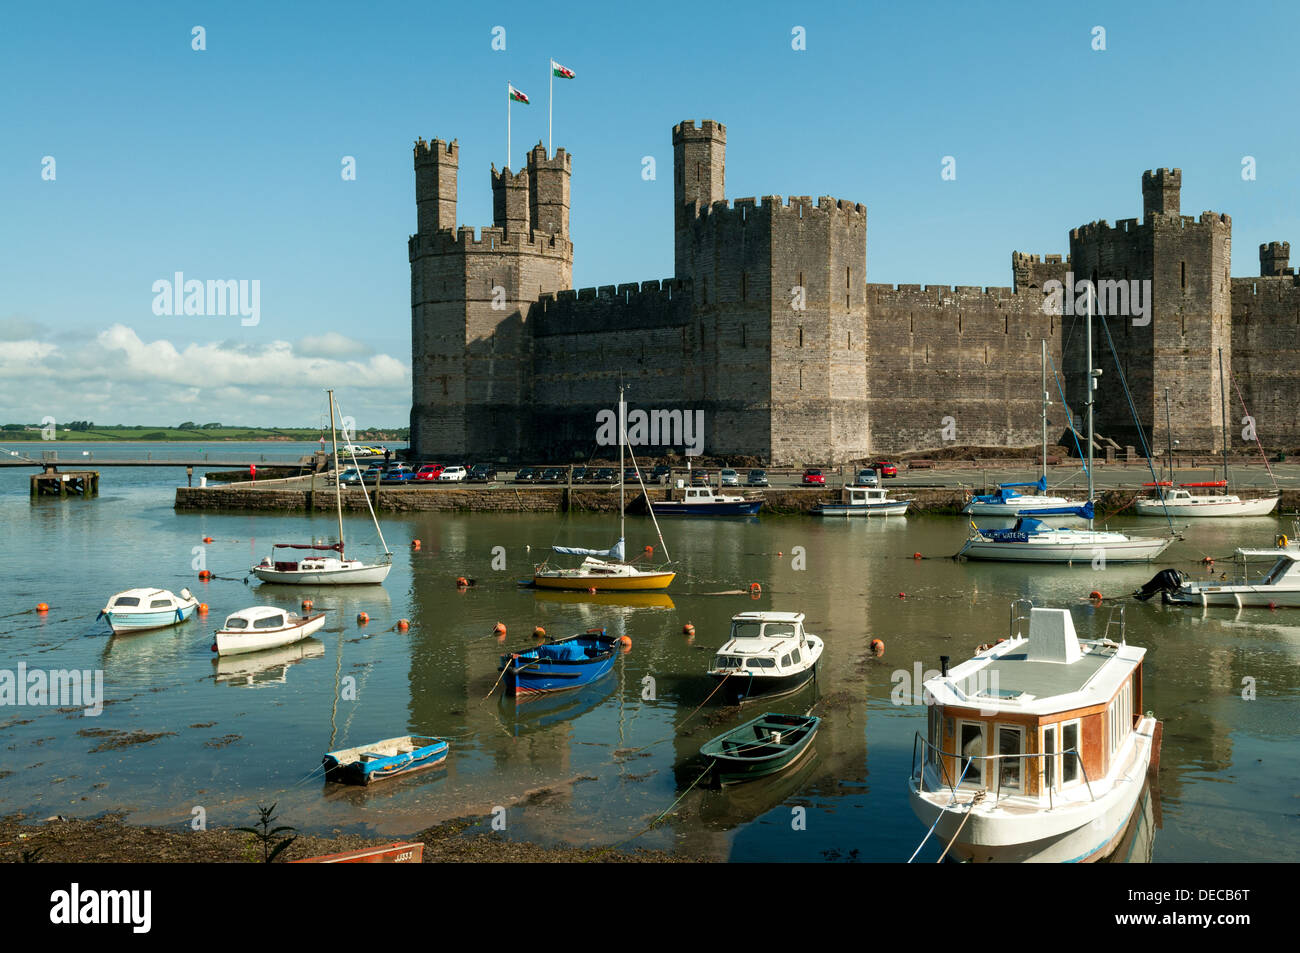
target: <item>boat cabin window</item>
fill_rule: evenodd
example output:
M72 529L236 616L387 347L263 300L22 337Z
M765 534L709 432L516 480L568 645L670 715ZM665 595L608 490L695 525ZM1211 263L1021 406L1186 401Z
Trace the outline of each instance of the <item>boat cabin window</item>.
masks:
M266 629L279 627L284 624L284 615L276 615L255 620L253 625L255 629Z
M1046 788L1059 788L1059 761L1058 730L1056 725L1042 727L1042 783L1040 787L1040 793L1045 793Z
M796 664L800 663L801 657L798 647L791 652L790 657L792 662Z
M237 630L246 629L249 623L247 619L237 616L231 616L225 621L225 629Z
M723 656L718 656L716 663L718 668L742 668L744 663L742 658Z
M747 667L752 668L768 668L775 667L775 662L772 658L752 658L748 660Z
M985 735L986 726L981 722L964 722L959 722L959 741L961 758L957 769L959 778L963 779L962 783L980 787L984 787L984 760L980 760L986 754Z
M764 627L764 635L769 638L787 638L794 637L797 632L795 625L788 623L767 623Z
M1080 758L1067 752L1076 751L1081 757L1080 744L1080 721L1074 721L1062 724L1062 751L1065 755L1062 759L1061 772L1063 785L1078 781L1081 777Z
M790 654L786 654L781 658L779 663L780 667L785 667L789 665L791 660Z
M733 623L731 634L732 638L740 638L749 639L758 638L762 633L762 624L758 622L746 621Z
M150 608L169 608L174 604L168 599L151 600Z
M996 729L999 759L999 783L1002 789L1017 791L1022 790L1022 759L1018 756L1024 753L1024 730L1017 726L998 725Z
M122 607L139 606L140 600L136 597L130 597L124 596L115 600L114 605L118 607Z
M1132 684L1129 680L1120 690L1109 706L1108 717L1110 740L1110 749L1112 756L1117 752L1132 730Z

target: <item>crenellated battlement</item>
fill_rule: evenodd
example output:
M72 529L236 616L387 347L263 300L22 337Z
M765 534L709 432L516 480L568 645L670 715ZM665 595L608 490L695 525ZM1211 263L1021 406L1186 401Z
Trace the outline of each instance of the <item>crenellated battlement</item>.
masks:
M687 140L696 139L710 139L725 142L726 138L726 125L713 120L706 119L700 121L697 127L696 120L685 120L673 126L672 131L672 143L676 145Z
M540 295L530 317L535 337L645 331L653 329L679 328L691 323L692 283L674 278L634 283L562 290L557 293Z
M737 218L747 222L758 213L769 217L785 215L797 218L803 218L816 215L829 218L836 216L850 222L866 219L867 209L863 204L826 196L820 197L815 204L810 196L791 196L784 201L780 195L717 200L698 209L694 222L706 224Z
M866 287L869 295L881 300L888 299L893 303L898 303L908 299L929 304L950 300L976 298L995 300L1012 299L1016 297L1016 291L1010 286L960 286L907 284L867 283Z
M458 163L459 151L458 139L454 139L449 143L437 138L427 141L422 138L417 138L414 143L414 156L416 161L437 161L441 159L449 160Z
M548 258L567 258L572 256L572 245L564 236L535 231L526 234L492 226L475 227L463 226L428 234L414 234L407 240L410 260L429 255L484 254L500 254L507 255L530 254Z

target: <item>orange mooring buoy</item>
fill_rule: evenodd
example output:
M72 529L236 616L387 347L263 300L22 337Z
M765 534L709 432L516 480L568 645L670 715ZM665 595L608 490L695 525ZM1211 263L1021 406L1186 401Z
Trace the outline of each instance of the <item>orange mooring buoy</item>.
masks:
M653 546L647 544L644 548L644 552L648 555L652 555L654 551Z
M596 594L598 590L594 587L590 587L586 590L588 594Z
M907 598L906 597L905 592L900 591L898 594L898 598L903 599Z
M367 624L369 621L369 617L367 613L363 612L358 614L357 619L358 624L363 625Z
M693 635L695 632L695 628L693 624L688 622L682 627L683 634L689 635Z
M198 572L198 578L205 581L211 579L213 574L205 569Z
M303 599L301 603L301 607L303 611L310 611L313 607L313 603L311 599Z
M209 536L206 536L201 540L205 543L213 543L213 538Z
M421 540L417 539L412 539L411 546L413 551L420 551L421 547Z
M546 630L541 626L539 625L534 628L533 635L536 638L546 638Z
M1202 560L1202 564L1207 565L1213 565L1215 561L1213 557L1206 555Z
M209 606L205 603L200 603L197 607L197 611L199 615L206 615L209 611Z
M761 593L761 585L755 582L750 584L749 589L750 593Z
M410 626L409 620L403 618L398 621L396 627L398 631L407 631Z
M1094 590L1089 593L1089 599L1093 601L1102 601L1103 597L1101 593L1096 590Z
M869 644L873 654L877 657L882 657L884 653L885 647L884 642L878 638L873 638Z
M456 587L460 589L468 588L469 583L466 577L457 577L456 582Z
M493 633L503 640L507 633L507 627L503 622L499 622L494 626Z
M49 608L47 603L42 602L37 604L36 609L37 613L44 613L48 612Z
M913 557L914 560L921 560L923 557L920 552L914 552Z
M632 641L629 636L625 635L619 639L623 652L629 652L632 646Z

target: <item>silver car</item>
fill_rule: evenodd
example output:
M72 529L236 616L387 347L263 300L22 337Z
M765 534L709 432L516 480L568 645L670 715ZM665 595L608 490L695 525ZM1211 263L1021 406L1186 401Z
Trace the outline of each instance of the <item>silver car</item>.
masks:
M862 487L875 487L879 485L879 479L875 470L871 468L865 468L858 471L855 478L855 485Z
M739 474L733 469L725 468L720 471L720 482L721 486L730 486L734 487L739 486Z

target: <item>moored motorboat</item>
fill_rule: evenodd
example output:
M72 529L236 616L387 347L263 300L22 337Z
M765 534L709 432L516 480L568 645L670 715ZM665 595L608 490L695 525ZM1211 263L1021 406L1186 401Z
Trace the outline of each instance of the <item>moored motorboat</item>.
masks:
M323 757L325 781L332 782L367 785L379 780L436 766L446 760L450 743L445 739L427 736L402 736L355 747L328 752Z
M682 500L671 500L651 501L650 505L653 512L658 515L697 516L752 516L759 512L763 504L763 499L752 500L740 495L716 493L711 487L686 487Z
M602 628L502 655L498 666L507 695L520 699L541 694L578 688L591 683L605 675L612 669L619 652L620 638L610 635Z
M1117 642L1108 638L1079 640L1068 609L1035 608L1025 599L1013 604L1010 639L980 647L974 657L949 670L947 656L941 658L941 673L923 682L928 704L928 729L915 737L909 797L913 810L929 831L950 855L967 861L1052 862L1096 861L1112 853L1132 816L1158 748L1159 722L1143 709L1142 648L1127 645L1121 606Z
M1195 483L1184 483L1174 486L1167 482L1156 484L1153 496L1134 500L1134 509L1137 515L1163 517L1239 517L1264 516L1273 512L1279 501L1279 495L1245 499L1227 492L1194 494L1189 490L1197 488L1227 488L1226 480Z
M1290 608L1300 608L1300 550L1289 548L1273 549L1237 549L1234 555L1239 567L1237 578L1231 582L1216 579L1194 580L1175 568L1163 570L1133 595L1144 602L1159 592L1165 604L1205 607L1209 606ZM1272 557L1273 563L1262 575L1252 581L1249 577L1248 563Z
M220 656L224 656L256 652L287 645L309 637L323 626L325 619L324 612L302 616L278 607L268 606L253 606L228 615L222 628L215 633L212 650Z
M120 592L109 599L99 615L107 620L114 634L162 628L180 623L190 618L200 603L188 589L182 589L179 596L166 589L137 588Z
M701 756L712 759L712 778L719 786L756 779L778 773L794 766L808 753L820 723L820 718L808 715L793 715L769 712L709 740L700 749Z
M852 486L842 488L840 502L820 503L813 509L814 515L829 516L881 516L904 515L913 499L891 499L885 489Z
M720 687L725 704L737 704L759 698L772 698L798 690L815 676L816 667L825 646L822 639L804 631L805 614L796 612L755 611L733 615L729 640L717 651L708 674Z

